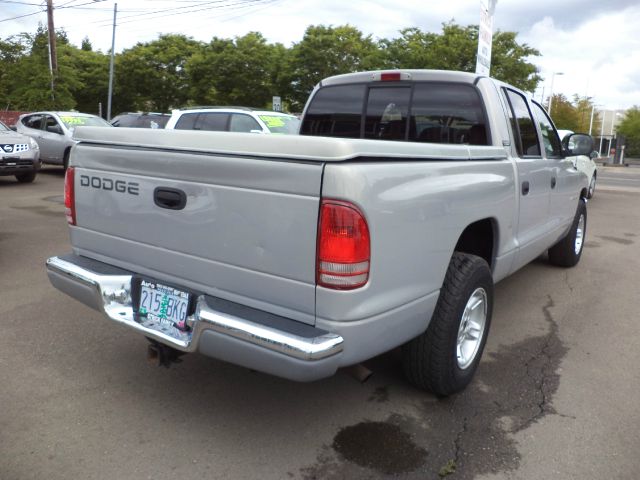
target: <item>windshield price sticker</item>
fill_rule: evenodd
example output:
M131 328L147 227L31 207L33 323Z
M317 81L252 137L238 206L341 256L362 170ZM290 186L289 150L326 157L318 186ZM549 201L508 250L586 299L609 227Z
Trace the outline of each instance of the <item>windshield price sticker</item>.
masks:
M67 116L64 116L60 117L65 124L71 126L81 126L85 124L86 122L86 118L82 117Z
M140 302L138 312L141 319L145 319L159 325L168 327L172 326L180 330L185 330L189 299L188 293L175 288L144 280L141 283Z
M269 128L274 127L284 127L285 123L283 119L282 118L278 116L274 116L260 115L260 118Z

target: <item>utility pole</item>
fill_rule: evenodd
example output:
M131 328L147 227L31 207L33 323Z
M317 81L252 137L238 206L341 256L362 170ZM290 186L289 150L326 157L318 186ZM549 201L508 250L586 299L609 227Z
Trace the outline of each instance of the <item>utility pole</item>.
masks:
M112 37L111 54L110 61L109 82L108 91L107 114L107 121L111 120L112 95L113 91L114 62L115 48L115 37L116 25L117 7L117 3L115 3L114 6L113 24Z
M55 89L55 78L57 74L57 62L56 43L56 39L53 16L53 7L52 0L47 0L48 35L49 41L48 45L49 47L49 62L51 78L51 91L52 101L55 101L54 87Z
M52 71L57 73L57 63L56 44L56 40L54 24L53 13L53 7L52 0L47 0L47 8L48 28L49 46L51 54L51 65Z

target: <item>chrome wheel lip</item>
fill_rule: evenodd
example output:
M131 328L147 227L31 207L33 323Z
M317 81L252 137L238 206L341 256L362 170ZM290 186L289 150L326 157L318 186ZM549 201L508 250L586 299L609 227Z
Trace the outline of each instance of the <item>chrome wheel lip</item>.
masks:
M457 365L462 371L471 366L477 356L481 344L483 339L487 321L488 295L484 288L478 287L471 294L463 311L458 331L456 346L456 359Z
M581 212L576 229L575 239L574 246L574 251L576 255L580 254L583 246L584 241L585 225L585 216Z

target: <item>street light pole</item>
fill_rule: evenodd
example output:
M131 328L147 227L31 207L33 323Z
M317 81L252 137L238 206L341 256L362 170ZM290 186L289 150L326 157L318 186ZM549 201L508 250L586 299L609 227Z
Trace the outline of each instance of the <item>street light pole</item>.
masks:
M593 134L592 133L593 120L594 116L595 104L593 105L592 106L590 120L589 135Z
M113 24L112 37L111 54L110 61L109 82L108 91L107 114L107 121L111 120L112 95L113 91L114 62L115 48L115 37L116 25L117 7L117 3L115 3L114 6Z
M599 156L602 157L602 146L603 142L604 126L606 115L606 110L602 110L603 117L602 119L601 128L600 139L599 152Z
M552 104L553 98L553 92L554 80L556 75L564 75L564 73L562 72L553 72L551 82L549 97L549 104L548 113L550 117L551 115Z

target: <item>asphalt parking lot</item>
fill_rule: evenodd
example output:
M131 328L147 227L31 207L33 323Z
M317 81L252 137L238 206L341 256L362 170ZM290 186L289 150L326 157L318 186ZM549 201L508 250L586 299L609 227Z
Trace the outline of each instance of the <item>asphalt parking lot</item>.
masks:
M310 384L293 383L192 354L170 369L149 366L145 359L147 341L105 321L98 313L64 296L49 284L44 267L45 258L70 251L62 198L62 169L44 168L34 184L19 184L11 177L0 177L0 480L52 479L355 479L359 478L456 479L637 479L640 475L640 344L638 308L640 281L640 174L640 169L601 169L602 179L588 209L587 243L579 266L566 270L551 266L542 257L497 285L494 318L485 355L472 385L463 393L444 400L414 389L403 379L396 351L366 363L375 373L364 385L345 373Z

